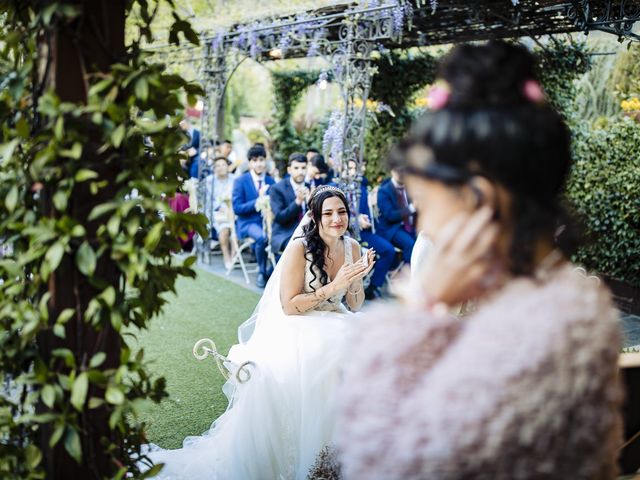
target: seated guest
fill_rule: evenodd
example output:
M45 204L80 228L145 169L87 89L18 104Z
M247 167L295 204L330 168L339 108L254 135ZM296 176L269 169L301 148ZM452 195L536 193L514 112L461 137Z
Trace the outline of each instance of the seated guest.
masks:
M187 152L189 159L187 164L188 172L191 178L198 178L198 172L200 156L199 157L200 135L200 131L192 126L186 118L180 121L179 126L188 137L188 142L181 148Z
M357 218L360 230L360 238L362 243L374 250L378 257L372 273L369 286L365 290L365 299L370 300L381 297L380 289L386 280L386 276L392 265L395 259L395 250L392 244L380 236L372 232L372 227L370 211L368 203L367 179L363 176L360 176L361 185L360 189L359 214ZM348 171L350 179L358 176L356 161L350 160L348 163Z
M255 240L254 250L259 270L256 285L260 288L265 287L267 276L267 256L265 251L267 244L267 238L264 231L262 217L255 207L259 198L264 197L267 193L269 186L274 183L273 178L265 174L266 164L266 152L263 146L253 146L248 152L249 171L236 178L234 182L232 194L232 202L233 210L237 218L236 222L238 238L250 237Z
M216 233L222 251L225 268L229 268L233 254L232 247L230 240L231 226L233 219L233 212L231 208L231 200L232 192L235 176L229 172L232 163L225 157L216 157L213 164L214 168L214 174L207 177L207 196L205 204L213 203L211 208L204 208Z
M289 158L286 177L270 188L269 193L274 220L272 231L271 243L274 253L282 252L288 243L300 220L306 211L309 194L309 189L305 183L305 178L307 166L307 159L302 153L294 153Z
M377 233L402 251L402 258L405 263L410 264L411 255L416 238L414 223L415 210L408 197L400 172L396 169L391 169L391 178L385 181L379 188L377 199L379 211L379 217L377 223Z
M331 174L330 169L323 156L318 154L311 158L308 164L306 180L312 190L319 186L331 183L333 178Z

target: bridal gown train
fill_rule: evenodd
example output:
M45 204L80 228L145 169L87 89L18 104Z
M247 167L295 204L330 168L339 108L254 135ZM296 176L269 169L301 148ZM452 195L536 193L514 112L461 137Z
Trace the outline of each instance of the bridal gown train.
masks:
M344 355L344 344L354 317L342 303L345 291L326 300L312 311L302 315L290 316L284 314L279 299L280 269L278 265L252 318L239 329L240 343L231 348L228 357L236 366L251 360L251 380L238 384L233 375L222 389L229 399L229 407L203 436L185 438L183 448L175 450L156 449L148 454L154 463L166 463L158 479L240 480L305 479L319 452L331 440L334 424L332 400L339 382ZM321 286L307 259L305 270L305 293ZM349 238L345 238L345 263L352 263L352 252Z

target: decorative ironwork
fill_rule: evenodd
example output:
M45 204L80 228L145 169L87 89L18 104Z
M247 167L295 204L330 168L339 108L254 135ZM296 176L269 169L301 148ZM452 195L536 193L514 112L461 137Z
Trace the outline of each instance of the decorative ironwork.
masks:
M576 28L585 32L592 30L598 30L617 35L621 41L625 38L629 38L640 41L640 35L633 33L632 29L635 23L640 20L640 3L636 0L580 0L578 1L573 1L566 11L567 18L573 20Z
M209 356L213 357L221 374L227 380L233 375L239 384L248 382L251 378L251 371L249 367L255 368L255 363L250 361L246 361L242 364L238 365L225 356L218 352L214 341L208 338L202 338L195 343L193 349L193 354L196 359L201 361L205 359Z

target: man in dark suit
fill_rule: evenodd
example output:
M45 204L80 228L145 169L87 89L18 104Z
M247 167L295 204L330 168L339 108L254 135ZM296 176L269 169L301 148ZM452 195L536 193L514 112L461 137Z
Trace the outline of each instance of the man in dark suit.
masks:
M376 251L377 259L371 277L370 282L365 292L365 299L372 300L381 297L380 289L386 280L386 276L392 265L395 259L395 250L393 245L387 240L376 233L373 233L371 221L371 215L368 202L368 191L367 189L368 181L366 177L358 174L358 165L354 160L348 160L348 172L350 177L353 178L360 176L361 182L358 221L360 232L361 243L368 248L372 248Z
M254 250L259 269L256 285L261 289L266 285L267 273L267 263L268 259L266 254L267 238L264 231L262 215L255 207L260 198L266 196L270 185L275 183L272 177L266 174L266 152L263 146L254 146L249 149L248 154L249 171L239 176L234 182L232 194L232 202L233 210L236 216L236 227L238 238L244 238L249 237L255 240Z
M274 220L271 241L274 253L278 254L284 250L306 210L310 190L305 183L305 178L307 166L307 159L303 153L294 153L289 158L287 170L288 175L269 189L269 193Z
M408 196L399 171L392 169L390 178L381 185L378 191L378 203L379 215L376 227L376 232L396 247L402 250L403 262L410 263L411 255L416 238L415 223L415 210Z

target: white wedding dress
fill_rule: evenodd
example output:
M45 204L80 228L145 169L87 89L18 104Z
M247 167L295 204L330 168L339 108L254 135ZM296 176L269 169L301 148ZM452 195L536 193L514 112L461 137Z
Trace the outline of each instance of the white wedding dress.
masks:
M203 436L185 438L183 448L175 450L152 449L147 455L156 463L166 463L158 479L240 480L305 479L320 450L330 442L334 425L333 396L339 384L344 355L344 346L354 317L342 303L344 291L325 301L314 310L301 315L289 316L284 314L279 297L282 268L279 262L252 317L239 328L239 343L231 348L228 358L237 367L247 361L252 362L250 380L239 384L233 375L222 388L229 399L229 407ZM320 288L319 275L314 279L308 259L305 268L305 292L312 292L310 285ZM349 238L345 238L345 262L352 263L352 251ZM300 225L293 236L300 236Z

